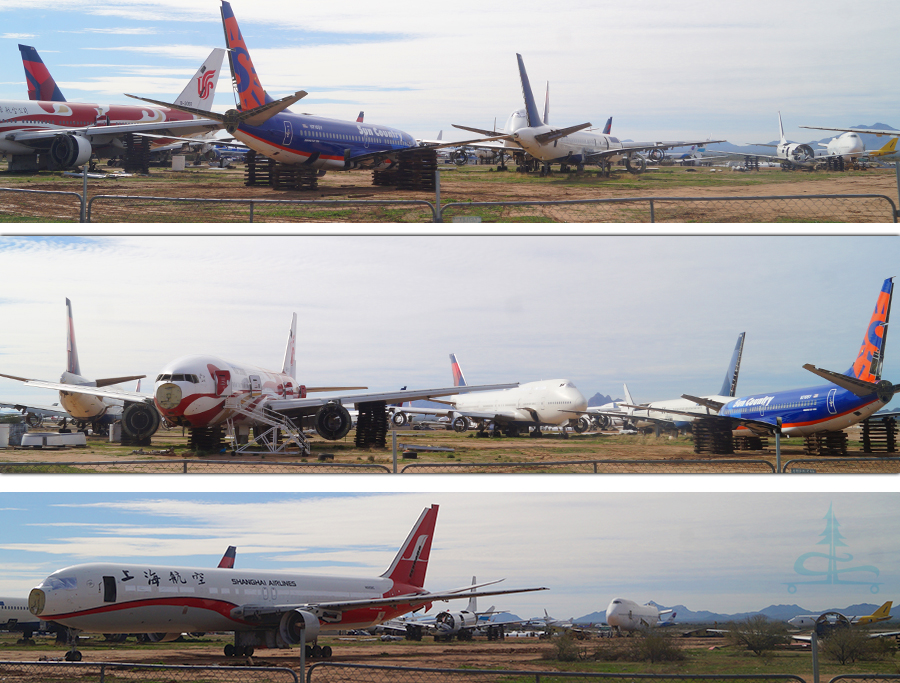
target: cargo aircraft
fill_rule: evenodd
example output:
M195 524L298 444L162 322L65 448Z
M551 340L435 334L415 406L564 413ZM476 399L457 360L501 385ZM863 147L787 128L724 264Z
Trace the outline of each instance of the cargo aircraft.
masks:
M565 379L553 379L526 383L502 390L480 392L477 396L459 395L433 401L446 404L452 407L446 409L426 407L404 407L394 413L394 424L405 424L404 420L396 418L401 413L433 414L448 417L454 430L458 432L467 432L470 420L480 425L480 434L490 424L508 436L517 436L520 428L531 429L531 437L543 437L541 426L551 426L564 428L571 423L578 432L584 432L589 426L588 420L576 417L586 409L587 401L573 383ZM455 355L450 353L451 368L455 386L459 392L469 389Z
M50 97L46 100L0 101L0 152L10 157L9 170L66 169L80 166L90 160L92 154L102 157L122 155L126 148L125 136L129 134L144 136L161 145L183 136L207 133L218 129L218 125L206 118L212 105L219 72L224 56L224 49L214 50L186 86L177 101L192 108L193 114L163 107L74 103L67 102L34 48L20 45L30 96Z
M815 151L810 145L802 143L790 143L785 137L781 115L779 111L778 115L780 140L777 145L758 143L750 143L756 146L772 147L776 148L776 155L743 154L741 156L759 158L780 162L783 169L788 170L795 168L814 168L819 164L830 159L841 158L845 161L854 161L865 153L865 146L858 134L849 132L831 140L827 145L825 154L817 156Z
M890 620L891 614L892 601L887 601L871 614L859 616L847 616L841 615L852 625L865 625ZM786 622L798 628L806 628L815 629L818 620L824 615L797 615Z
M186 427L191 432L191 445L202 450L218 450L221 446L222 430L226 423L233 425L239 439L248 435L251 426L271 425L273 417L300 419L313 416L317 433L325 439L334 440L343 438L351 428L351 418L344 404L355 404L361 409L357 429L366 428L379 420L386 420L386 403L430 398L461 393L459 387L364 394L348 394L319 398L308 398L306 394L362 389L366 387L308 387L298 384L296 377L295 348L297 315L293 315L281 371L277 372L243 364L233 363L211 355L194 355L181 357L167 364L156 377L153 399L160 416L169 424ZM124 391L114 391L106 387L63 384L13 377L30 385L94 397L140 401L143 406L146 395ZM516 383L462 388L473 392L510 388ZM280 422L279 426L289 430L297 423Z
M89 424L96 434L105 433L112 422L121 421L123 430L126 435L137 441L148 438L156 431L160 423L159 415L150 403L147 395L129 391L113 386L122 382L138 380L146 375L91 379L82 375L75 338L71 301L66 298L67 322L66 342L67 356L66 368L58 383L30 379L2 373L0 376L19 381L31 386L41 386L59 391L60 403L64 411L63 416L70 419L81 429L86 429ZM41 415L49 409L36 406L22 405L16 407L27 414ZM102 394L82 393L86 391L97 390ZM28 422L41 424L36 418Z
M686 395L681 396L709 409L710 415L706 418L729 424L734 428L742 426L759 435L768 435L780 428L780 433L790 436L805 436L819 432L844 429L864 420L889 403L900 390L900 386L881 378L892 296L893 278L888 278L883 282L874 311L866 328L863 341L852 365L843 373L820 369L811 364L804 364L804 368L828 381L829 384L790 390L744 396L728 400L708 399ZM681 410L657 407L658 410L674 414L697 416Z
M556 163L576 166L578 171L583 171L585 164L599 164L607 171L612 163L624 158L627 170L636 173L642 172L646 165L646 160L637 153L645 151L663 150L675 147L724 142L723 140L642 142L623 144L617 137L585 131L592 126L590 122L562 128L549 125L540 116L521 55L516 54L525 104L527 125L502 138L512 141L544 164L542 175L549 171L549 164ZM454 124L457 128L485 135L492 135L490 131Z
M647 628L663 627L673 624L676 613L671 610L660 610L655 605L649 604L640 605L631 600L620 598L614 598L606 609L606 620L610 627L614 627L620 631L632 631ZM661 615L672 614L667 620L662 620Z
M225 647L226 656L251 656L255 648L289 648L293 645L315 644L313 656L331 656L330 648L317 646L317 636L342 630L368 628L439 601L544 590L540 588L479 590L498 581L437 592L426 591L424 585L438 510L435 504L423 511L388 569L380 577L362 578L226 568L160 566L140 563L92 563L63 568L53 573L32 590L28 599L29 611L43 621L54 621L76 632L123 633L165 632L234 631L234 643ZM80 653L73 647L66 660L80 660Z

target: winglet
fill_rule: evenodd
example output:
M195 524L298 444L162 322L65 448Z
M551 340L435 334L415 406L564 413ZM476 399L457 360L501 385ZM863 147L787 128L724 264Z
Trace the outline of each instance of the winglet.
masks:
M521 55L517 53L516 55L518 63L520 78L526 110L526 115L529 127L537 127L541 125L541 118L538 111L534 97Z
M784 133L782 120L781 115L779 110L778 115L780 134L780 142L783 144L787 142Z
M391 579L396 586L400 584L417 588L423 588L439 506L433 505L424 510L391 564L382 577Z

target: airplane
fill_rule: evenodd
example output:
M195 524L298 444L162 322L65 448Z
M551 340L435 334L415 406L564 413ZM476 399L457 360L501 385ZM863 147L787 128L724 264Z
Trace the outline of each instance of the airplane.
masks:
M794 143L788 142L785 136L780 111L778 117L779 123L780 141L777 145L758 143L750 143L756 146L775 147L776 155L742 154L746 157L766 159L780 162L783 170L790 170L796 168L814 169L818 165L829 160L854 161L865 152L865 147L858 135L850 132L831 140L827 145L827 151L825 155L818 156L810 145L803 143Z
M844 617L850 625L865 625L890 620L891 616L890 612L893 601L887 601L870 615ZM786 622L798 628L815 628L818 621L822 615L797 615Z
M553 379L521 384L513 388L496 391L481 392L476 396L449 396L445 399L433 401L453 406L447 409L402 407L402 413L445 415L450 419L454 431L462 432L468 431L470 419L480 424L479 433L483 435L488 424L494 424L496 434L501 428L507 436L517 436L520 428L531 429L531 437L543 437L542 426L564 427L572 423L577 432L584 432L590 426L587 418L572 417L585 411L587 400L568 379ZM468 387L455 354L450 354L451 368L455 387L461 391Z
M60 401L65 417L70 419L81 429L86 429L89 424L97 435L107 431L110 424L121 421L123 433L139 444L148 439L157 429L160 423L159 415L150 403L147 395L129 391L113 386L126 381L139 380L143 375L107 378L92 380L82 375L75 338L71 301L66 297L67 321L66 337L67 363L59 383L46 382L0 373L0 377L16 380L32 386L41 386L59 391ZM29 414L50 409L24 405L16 406ZM98 390L102 394L90 395L84 392L86 388Z
M192 107L196 114L189 114L169 108L150 108L146 106L70 103L65 100L34 48L20 44L30 95L50 95L50 100L0 101L0 153L9 156L9 171L26 171L39 169L64 170L86 164L95 153L98 157L121 156L126 150L125 136L129 134L142 136L159 144L168 144L182 136L208 132L219 127L205 117L212 104L219 73L225 50L214 50L178 97L178 102Z
M640 605L631 600L620 598L614 598L606 609L606 620L609 625L616 628L619 632L638 630L642 628L653 628L673 625L676 613L671 610L659 610L655 605L649 604ZM671 617L662 621L661 616L671 613Z
M641 173L646 168L646 160L638 152L697 144L710 144L724 140L692 141L644 142L629 143L627 147L616 137L584 131L592 126L590 122L562 128L555 128L544 122L539 114L521 54L516 54L525 104L527 125L502 138L513 141L534 157L544 163L540 175L546 175L552 162L575 166L580 173L586 163L599 164L607 173L612 162L624 160L627 170L634 173ZM491 133L479 129L453 124L457 128L486 135Z
M497 581L438 592L427 592L424 585L438 510L437 504L424 509L388 569L377 578L364 578L301 574L282 571L192 568L134 563L91 563L67 567L54 572L31 591L28 602L30 612L44 621L54 621L76 632L124 633L161 632L234 631L234 643L225 646L225 656L251 656L255 648L286 648L313 643L312 656L330 656L331 648L317 646L317 636L342 630L371 628L385 621L439 601L546 590L543 586L535 588L479 590ZM66 661L79 661L82 657L73 644Z
M685 394L681 396L709 409L711 415L703 417L707 420L715 420L733 427L744 426L757 435L769 435L779 428L781 434L789 436L805 436L825 431L842 430L864 420L891 401L900 388L881 377L893 286L893 277L883 281L874 311L866 328L862 344L850 368L842 373L817 368L811 364L804 364L803 368L827 380L830 384L740 397L725 401L696 397ZM657 407L661 411L692 416L696 415L675 409Z
M633 401L626 385L623 385L627 401L619 401L615 409L609 410L604 406L588 408L586 412L591 416L595 415L597 420L606 419L610 425L613 420L621 420L637 426L648 422L659 427L666 427L682 430L689 428L694 419L691 415L704 416L709 413L709 408L684 398L658 401L638 405ZM718 394L703 397L707 400L728 401L735 396L746 332L741 332L738 337L723 383ZM677 414L666 412L667 409L678 410Z
M339 120L290 112L287 108L307 95L303 90L274 101L263 88L229 2L222 0L221 12L232 75L240 100L240 110L233 109L223 114L199 111L194 107L128 95L146 102L213 119L217 125L258 153L284 164L299 165L318 171L337 171L364 168L383 170L396 168L403 160L419 156L420 149L411 134L387 126ZM430 147L454 146L465 143L447 143Z
M365 389L365 387L307 387L297 383L295 353L297 316L294 312L281 372L230 362L211 355L193 355L177 358L165 366L156 378L153 395L154 407L145 401L146 395L120 390L115 392L102 386L61 384L4 375L24 382L28 385L87 395L88 401L92 397L118 398L133 401L160 416L170 425L182 426L189 430L191 447L199 450L217 451L222 448L223 427L233 428L238 442L246 440L251 426L267 425L286 430L302 449L305 441L293 421L311 416L317 433L325 439L336 440L343 438L351 428L351 417L343 404L355 404L361 409L357 427L357 443L381 423L386 423L386 403L436 397L461 393L458 387L423 390L398 391L369 394L352 394L308 399L308 393ZM475 392L511 388L517 384L466 387L463 391ZM375 445L383 446L384 431Z
M0 597L0 628L10 631L21 631L23 635L23 641L31 641L34 633L47 627L40 619L36 619L29 611L27 598Z
M68 413L60 408L58 403L48 406L42 406L7 403L0 403L0 408L5 408L12 409L16 412L24 416L25 423L30 427L38 427L42 425L45 419L49 418L54 419L67 419L71 417Z

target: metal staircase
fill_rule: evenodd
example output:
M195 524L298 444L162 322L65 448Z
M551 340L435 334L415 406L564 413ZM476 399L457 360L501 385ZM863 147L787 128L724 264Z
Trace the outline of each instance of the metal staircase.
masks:
M250 419L254 425L254 437L245 444L239 444L235 427L232 419L226 420L227 434L232 437L233 448L235 453L242 453L249 452L251 448L260 446L270 453L284 453L293 445L299 449L301 455L308 456L311 450L310 444L291 419L266 407L246 403L236 396L227 399L224 406L225 410L232 410ZM269 429L263 431L257 426L261 424L269 425ZM283 432L284 438L278 438Z

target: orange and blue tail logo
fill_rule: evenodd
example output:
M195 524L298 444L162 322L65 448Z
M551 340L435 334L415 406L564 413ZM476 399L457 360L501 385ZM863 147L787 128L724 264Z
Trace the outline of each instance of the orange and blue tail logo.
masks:
M266 93L261 85L234 15L231 8L230 3L223 1L221 10L226 39L226 46L230 51L230 61L233 74L237 86L241 109L245 111L259 107L266 103L273 101Z
M846 374L868 382L876 382L880 380L882 359L884 351L884 344L891 305L893 284L892 278L888 278L884 282L856 360Z
M466 382L458 363L455 354L450 354L451 367L453 378L453 386L458 387L463 386L467 386Z
M34 47L19 44L19 48L22 58L28 88L29 100L36 101L47 101L66 102L65 98Z

